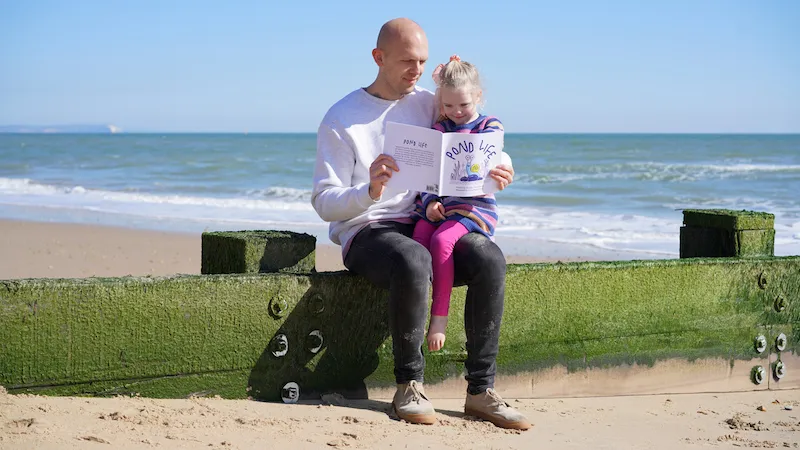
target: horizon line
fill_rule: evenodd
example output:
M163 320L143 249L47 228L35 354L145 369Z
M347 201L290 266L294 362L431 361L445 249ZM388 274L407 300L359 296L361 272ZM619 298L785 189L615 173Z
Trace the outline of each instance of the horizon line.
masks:
M506 132L505 135L529 135L533 134L544 135L800 135L800 130L787 132L781 131L524 131ZM46 132L4 131L0 130L0 135L115 135L170 134L204 134L247 135L298 135L303 134L308 135L317 134L317 131L259 131L255 132L233 131L160 131L156 130L150 131L146 130L136 131L99 132L95 131L62 131Z

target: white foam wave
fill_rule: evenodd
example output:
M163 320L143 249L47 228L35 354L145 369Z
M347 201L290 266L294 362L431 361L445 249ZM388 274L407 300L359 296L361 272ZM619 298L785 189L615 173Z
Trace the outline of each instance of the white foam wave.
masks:
M153 194L87 189L82 186L73 186L63 187L37 183L27 179L0 178L0 193L9 196L30 196L51 197L55 202L60 197L70 196L81 197L86 201L102 201L116 203L150 204L184 206L198 206L220 208L253 209L291 210L300 211L313 211L310 203L291 200L304 200L311 195L302 190L287 188L272 188L258 191L257 198L243 197L225 198ZM77 198L69 199L69 203L80 202ZM272 198L267 200L261 198Z
M307 199L307 192L301 189L273 188L250 192L248 196L225 198L155 194L87 189L81 186L66 187L36 183L28 179L0 178L0 206L50 208L81 213L99 214L110 217L137 217L145 221L152 219L200 222L223 228L228 224L250 224L254 226L279 229L308 228L324 230L327 225L316 214ZM650 257L677 257L682 216L679 209L687 206L678 204L674 209L664 208L663 213L656 216L633 214L617 214L501 204L499 208L500 223L497 228L498 237L509 237L522 246L544 241L555 245L576 246ZM776 255L800 254L800 223L797 219L776 214ZM518 255L523 250L515 248L505 250ZM725 199L720 207L730 207L730 199ZM776 211L771 208L757 208L761 210Z
M706 179L723 179L737 177L757 176L765 174L800 174L800 165L761 164L745 163L717 164L677 164L654 162L637 162L631 163L590 166L568 166L547 168L547 175L534 175L522 174L517 178L521 183L536 184L546 184L565 183L584 180L596 180L609 179L678 182L694 181Z
M557 244L567 244L580 245L618 252L631 252L650 255L677 256L680 221L680 215L676 214L674 220L631 214L608 214L564 211L525 207L501 206L499 213L501 219L497 229L498 235L539 240Z
M500 222L497 228L498 236L544 241L556 244L580 245L620 253L646 255L653 257L677 257L679 252L680 230L682 223L682 214L680 210L671 211L665 210L663 216L657 217L632 214L608 214L589 212L569 212L561 210L500 205L499 210ZM777 255L800 255L800 221L795 222L776 213L776 229L775 251Z
M245 195L249 197L262 198L279 198L294 201L302 201L307 203L310 202L311 196L311 192L310 190L285 187L271 187L266 189L250 190L246 191Z

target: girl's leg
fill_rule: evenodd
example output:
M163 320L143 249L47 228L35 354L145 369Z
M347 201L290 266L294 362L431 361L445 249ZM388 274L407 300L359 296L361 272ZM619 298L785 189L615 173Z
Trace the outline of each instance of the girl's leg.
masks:
M456 221L448 220L441 224L433 234L429 248L432 256L433 276L433 301L431 311L432 315L447 316L449 309L450 296L452 291L454 279L454 261L452 257L454 247L457 241L469 232L465 226Z
M444 342L444 330L446 326L447 317L430 316L430 327L428 335L428 347L430 351L438 351L442 346ZM431 223L425 220L420 219L416 224L412 235L413 239L422 245L430 251L431 240L433 235L437 230L437 225ZM437 333L430 333L431 329L441 330ZM440 322L444 320L443 324Z
M413 239L423 245L426 249L430 249L431 238L434 233L437 229L436 225L433 224L423 219L419 219L415 225L412 237Z
M431 315L427 339L428 347L429 351L439 351L443 346L446 338L445 333L448 320L448 316L443 316Z
M454 279L454 262L452 256L454 244L469 231L461 224L455 221L445 221L436 231L431 240L431 251L433 271L433 301L431 309L431 319L427 338L429 350L434 351L441 349L444 344L450 298Z

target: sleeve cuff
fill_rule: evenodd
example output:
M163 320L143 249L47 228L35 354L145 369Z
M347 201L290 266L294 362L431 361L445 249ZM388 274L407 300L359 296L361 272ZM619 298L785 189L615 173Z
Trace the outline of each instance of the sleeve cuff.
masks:
M440 201L440 198L434 194L425 193L421 195L423 207L426 211L428 206L432 201Z
M374 200L370 197L369 192L369 183L363 183L358 186L359 196L358 194L359 201L365 209L372 205L373 205L381 201L382 196Z
M509 154L504 151L503 151L500 156L500 164L508 165L513 167L512 160Z

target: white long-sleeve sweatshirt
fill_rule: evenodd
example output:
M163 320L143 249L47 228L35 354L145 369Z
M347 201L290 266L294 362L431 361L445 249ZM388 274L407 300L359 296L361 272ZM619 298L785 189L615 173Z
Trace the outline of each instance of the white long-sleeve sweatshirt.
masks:
M324 221L329 222L329 236L332 242L341 245L343 258L349 248L349 243L362 227L373 221L397 219L403 221L409 220L417 192L390 193L388 197L386 190L381 198L374 200L369 196L369 166L383 151L386 121L390 121L431 128L434 120L435 102L433 93L417 86L414 91L395 101L383 100L369 94L362 88L355 90L333 105L325 115L318 129L316 158L311 201L315 210Z

